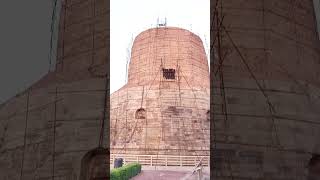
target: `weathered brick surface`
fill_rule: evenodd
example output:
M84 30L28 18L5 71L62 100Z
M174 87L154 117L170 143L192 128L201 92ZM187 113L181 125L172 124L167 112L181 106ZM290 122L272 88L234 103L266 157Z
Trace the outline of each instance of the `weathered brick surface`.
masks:
M209 109L209 73L207 60L202 43L199 37L188 31L177 28L167 27L165 28L156 28L147 30L138 35L135 40L133 46L128 75L128 83L123 87L111 95L111 143L112 153L145 154L190 155L209 155L209 122L207 119L207 113ZM171 68L176 69L176 80L167 80L163 78L162 68ZM144 108L146 112L146 119L135 119L135 113L140 108Z
M291 1L283 0L219 0L219 18L224 17L223 24L228 34L221 28L221 55L226 55L222 66L222 72L224 79L224 91L226 95L227 117L227 122L223 121L224 116L219 114L220 110L216 108L212 116L215 126L212 126L211 132L214 138L211 142L213 157L212 163L215 169L212 173L215 179L231 179L231 175L236 179L306 179L306 165L311 157L311 153L320 153L318 137L320 132L320 120L319 99L320 85L319 40L317 34L312 1L308 0ZM213 78L211 94L220 94L219 73ZM217 40L214 46L215 59L212 63L213 71L217 70L219 53ZM263 90L274 108L274 111L270 112L267 99L259 88L258 83ZM217 26L213 26L211 43L218 33ZM216 103L217 96L212 95L211 102ZM211 6L212 12L216 2L212 2ZM245 65L243 61L247 63L252 74ZM231 41L238 47L239 53ZM213 103L211 107L217 107ZM257 81L253 78L253 74Z
M67 6L63 6L61 10L58 46L58 58L55 72L51 72L24 92L0 106L0 180L54 179L72 180L80 179L81 160L87 152L98 147L101 125L103 114L108 107L109 103L104 104L105 94L109 94L109 90L106 86L106 77L107 73L109 52L107 47L109 39L108 12L105 0L65 0ZM108 126L105 126L103 147L108 147Z

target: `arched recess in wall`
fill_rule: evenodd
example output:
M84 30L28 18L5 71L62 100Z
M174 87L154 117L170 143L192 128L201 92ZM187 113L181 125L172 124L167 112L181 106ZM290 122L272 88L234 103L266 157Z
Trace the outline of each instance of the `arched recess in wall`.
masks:
M136 111L135 116L135 118L138 119L146 119L146 110L144 108L140 108Z
M308 175L307 179L310 180L318 180L320 177L320 155L318 154L313 154L311 158L308 163Z
M81 161L81 163L80 180L102 180L109 179L109 166L110 166L108 161L109 159L109 150L108 150L104 148L96 148L86 153L83 157Z

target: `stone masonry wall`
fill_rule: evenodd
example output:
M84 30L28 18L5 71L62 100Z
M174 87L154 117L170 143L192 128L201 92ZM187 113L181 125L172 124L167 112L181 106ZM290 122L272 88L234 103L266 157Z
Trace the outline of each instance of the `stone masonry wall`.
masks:
M159 83L159 81L154 81L158 74L160 68L173 68L177 70L179 65L181 76L194 86L202 86L208 88L209 86L209 74L208 63L201 39L198 36L187 30L171 27L165 28L155 28L149 29L139 34L135 39L133 44L131 57L128 72L128 84L142 85L146 85ZM182 86L187 86L184 82L180 82Z
M209 155L209 144L210 138L209 129L210 125L208 117L209 113L209 77L208 64L202 43L199 37L188 31L183 29L170 27L148 29L137 36L134 42L132 50L132 54L129 67L129 79L126 85L111 95L111 153L120 154L145 154L188 155ZM173 80L164 79L163 75L162 68L172 68L176 70L176 78ZM136 111L142 107L146 111L146 115L144 119L136 119Z
M211 132L214 138L211 140L213 173L216 179L306 179L306 166L312 153L320 153L319 139L320 127L319 124L320 111L318 107L320 106L319 95L320 95L320 56L319 56L319 41L317 34L312 0L219 0L216 11L220 20L223 19L221 27L216 17L212 28L211 42L219 35L221 40L219 45L219 39L213 45L214 53L212 53L211 109L215 110L212 113L212 124ZM226 96L226 115L218 108L220 106L215 104L219 98L221 88L224 90ZM217 0L211 3L212 19ZM219 71L219 57L223 57L223 62ZM221 85L221 76L223 76L224 86ZM213 72L218 70L218 73L214 77Z

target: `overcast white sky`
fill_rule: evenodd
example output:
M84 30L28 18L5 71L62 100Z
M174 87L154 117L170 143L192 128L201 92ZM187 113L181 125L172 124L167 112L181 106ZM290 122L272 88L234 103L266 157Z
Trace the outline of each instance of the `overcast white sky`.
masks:
M156 26L158 17L161 19L167 18L167 26L173 26L187 29L198 35L202 39L206 52L208 50L210 39L210 0L128 0L111 0L110 5L110 54L110 74L110 92L112 93L122 87L125 83L126 78L127 48L129 47L136 35L145 30Z
M0 30L0 46L2 50L0 54L0 81L1 85L0 92L0 104L16 94L24 90L47 73L49 64L48 57L49 51L51 18L54 1L48 0L25 1L21 0L6 0L1 2L0 11L0 17L2 24ZM110 21L111 35L111 93L122 87L125 83L127 48L134 37L142 31L155 26L158 17L162 18L167 17L167 22L168 26L175 26L184 28L192 31L200 36L204 42L204 46L206 47L204 39L205 35L208 43L210 38L209 33L210 15L209 7L210 0L111 0Z

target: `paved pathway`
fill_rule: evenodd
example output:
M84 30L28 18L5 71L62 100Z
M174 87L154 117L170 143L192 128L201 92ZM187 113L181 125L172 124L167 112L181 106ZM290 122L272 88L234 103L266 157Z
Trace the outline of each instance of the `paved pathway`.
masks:
M175 171L157 170L158 171L152 170L143 170L140 174L131 179L132 180L198 180L196 175L191 176L190 172L184 171ZM210 179L208 175L204 173L203 180L208 180Z
M155 171L153 170L143 170L140 174L131 179L132 180L178 180L183 178L187 173L187 172L168 171L160 170Z

